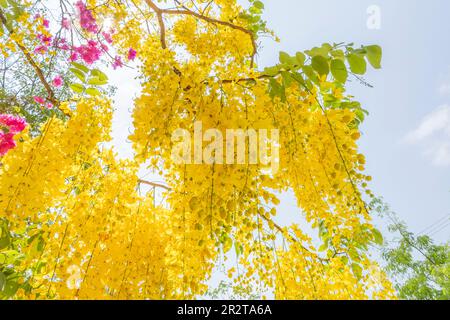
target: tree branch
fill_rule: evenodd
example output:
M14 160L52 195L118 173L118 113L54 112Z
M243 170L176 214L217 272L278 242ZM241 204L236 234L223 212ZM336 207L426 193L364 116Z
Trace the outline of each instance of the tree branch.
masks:
M54 92L49 84L46 79L41 69L33 59L28 50L21 44L17 41L14 41L24 55L28 63L32 66L40 81L43 85L48 94L47 99L50 102L55 106L59 108L59 101L55 97ZM2 9L0 9L0 20L5 27L8 31L10 35L14 34L14 30L7 25L7 20Z
M140 184L144 184L150 186L159 188L164 189L168 191L172 190L168 187L164 185L140 179L139 181L138 179L138 183Z
M167 47L165 37L165 27L163 19L163 14L174 15L187 15L192 16L209 23L222 25L245 33L249 35L252 43L253 50L251 58L251 68L254 64L254 59L257 53L257 46L255 36L253 32L241 26L236 25L232 23L212 18L188 9L184 7L181 9L162 9L157 6L153 1L149 0L145 0L148 5L154 10L157 15L160 28L160 33L161 43L164 49Z
M163 10L158 7L153 1L149 0L145 0L147 4L151 7L152 10L154 10L157 16L159 25L160 27L160 39L163 50L167 48L166 39L165 41L166 35L166 30L163 18Z

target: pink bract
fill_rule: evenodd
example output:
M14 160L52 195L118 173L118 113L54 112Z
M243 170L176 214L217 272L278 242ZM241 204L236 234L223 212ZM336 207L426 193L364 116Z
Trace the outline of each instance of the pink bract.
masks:
M53 85L58 88L59 87L61 87L63 83L63 80L61 76L59 75L55 77L52 82Z
M45 105L45 99L44 99L41 97L36 96L34 97L33 98L36 103L43 105L44 103Z
M98 27L96 21L93 16L91 11L87 9L86 5L81 1L78 1L75 5L78 11L79 15L80 24L82 28L89 32L93 33L97 33L98 31Z
M119 68L123 67L123 63L122 60L120 56L116 56L114 60L113 65L112 65L114 70L117 70L115 69Z
M106 32L102 32L102 34L104 38L107 43L112 44L113 40L111 34L112 33Z
M13 140L14 134L10 133L6 133L0 132L0 156L2 156L6 154L9 150L13 149L16 145L14 139Z
M16 134L21 132L25 129L27 124L25 120L19 117L14 116L9 114L0 114L0 156L5 155L9 150L13 149L16 145L14 138Z
M39 54L43 54L47 52L47 47L45 45L41 45L41 46L36 47L34 51L34 53Z
M25 120L19 117L14 116L9 114L0 114L0 127L7 127L10 133L16 134L24 130L27 124Z
M101 46L98 42L91 40L89 40L87 45L82 45L78 47L75 48L75 52L78 53L76 57L80 56L82 60L88 64L92 64L100 59L100 58L102 54Z
M64 29L69 30L70 28L70 20L67 18L63 18L61 24Z
M77 61L79 57L78 54L79 53L73 52L72 52L69 58L70 61L72 62Z
M137 51L132 48L130 48L128 54L128 60L132 60L131 61L135 59L137 54Z

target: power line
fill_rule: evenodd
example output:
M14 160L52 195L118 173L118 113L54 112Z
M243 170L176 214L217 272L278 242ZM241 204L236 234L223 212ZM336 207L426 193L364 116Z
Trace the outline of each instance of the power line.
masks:
M425 234L425 235L429 235L433 233L437 230L441 228L442 226L448 224L446 223L450 222L450 219L446 221L441 221L443 222L437 225L431 229L426 233Z
M425 233L429 233L433 231L429 229L433 229L439 224L445 220L450 217L450 214L449 214L445 216L436 221L432 224L417 234L420 235Z
M429 235L430 237L435 235L446 229L446 228L450 226L450 219L449 221L433 232L433 233Z

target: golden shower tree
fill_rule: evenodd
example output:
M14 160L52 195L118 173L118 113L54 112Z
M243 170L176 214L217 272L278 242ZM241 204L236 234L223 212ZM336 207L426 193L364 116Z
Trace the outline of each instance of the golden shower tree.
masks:
M351 44L327 44L292 55L282 52L278 65L261 70L257 64L259 37L272 34L261 17L264 7L261 1L251 0L244 9L234 0L198 0L172 1L130 0L73 2L60 0L56 8L47 7L45 2L0 0L0 49L5 65L12 57L32 70L43 94L32 96L34 107L44 120L36 131L12 126L24 111L19 104L14 106L15 114L4 114L0 126L4 153L0 161L0 298L29 299L193 299L204 294L213 269L223 257L234 257L236 266L226 271L237 285L256 288L279 299L340 299L393 298L393 291L387 278L368 254L368 246L383 240L371 222L371 209L365 202L372 197L367 185L371 178L364 173L365 157L358 152L359 127L367 112L344 91L349 77L361 80L368 64L380 69L381 49L377 46L355 47ZM172 133L179 128L190 130L200 120L204 129L279 129L279 170L270 172L260 164L180 164L172 158ZM106 144L110 139L113 106L103 67L126 68L133 59L140 72L141 93L133 107L133 131L129 138L135 151L133 159L120 160ZM290 216L302 215L319 236L310 235L301 224L282 226L276 223L278 195L290 189L296 194L298 209ZM166 184L160 185L139 179L138 170L143 167L162 174ZM151 192L141 191L143 184L163 189L165 203L157 205ZM68 72L55 75L55 61ZM71 88L69 97L62 92L65 86Z

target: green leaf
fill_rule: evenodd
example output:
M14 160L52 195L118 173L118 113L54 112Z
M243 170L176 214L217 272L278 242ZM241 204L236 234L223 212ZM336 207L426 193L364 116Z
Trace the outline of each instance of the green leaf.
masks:
M379 245L383 245L384 240L382 235L380 231L376 229L373 229L373 232L374 242Z
M350 65L350 68L353 73L361 75L366 73L367 65L365 59L355 54L349 54L348 56L347 54L347 59Z
M358 279L360 279L362 276L362 268L359 264L355 263L352 263L351 267L353 272Z
M0 0L0 6L4 8L7 8L8 7L8 3L7 0Z
M263 2L259 1L255 1L253 5L257 8L262 10L263 8L264 10L264 6Z
M86 88L82 85L77 83L73 83L75 84L71 84L70 87L74 92L78 93L82 93L85 89Z
M366 49L367 53L367 58L370 64L376 69L380 69L381 67L382 53L382 49L380 46L376 45L371 45L373 46L369 46L363 47Z
M263 75L272 76L276 76L279 72L280 70L278 66L273 66L275 67L268 67L264 69L263 74Z
M90 87L91 88L86 89L86 94L90 95L91 96L96 96L101 95L101 93L98 89Z
M306 59L306 56L301 52L297 52L296 55L297 62L299 63L299 66L303 66Z
M319 83L318 78L312 67L308 65L306 65L302 67L304 73L308 78L310 80L314 83L317 84Z
M286 100L285 91L285 87L280 84L279 82L272 78L269 82L269 94L272 99L273 99L278 96L279 97L280 97L282 101L285 101Z
M243 249L242 245L237 242L234 243L234 244L236 256L238 257L243 253Z
M359 254L358 251L354 248L350 248L348 252L349 255L351 259L356 260L360 259L359 258Z
M345 55L344 51L339 49L340 50L334 50L329 53L336 59L345 60Z
M107 81L103 80L101 80L101 79L97 77L92 77L94 78L89 79L88 84L92 85L96 85L98 86L107 84Z
M71 64L78 69L85 73L89 72L89 69L85 66L82 64L76 62L72 62Z
M289 87L292 83L293 80L289 72L285 71L281 72L281 74L283 79L283 83L285 87Z
M305 81L301 74L297 72L292 72L290 75L292 79L293 79L299 83L301 85L305 85Z
M14 281L8 280L4 286L3 292L6 296L10 297L14 296L17 291L19 287L19 285Z
M356 111L355 109L355 113L359 122L361 123L365 120L365 116L363 112L361 110L357 109Z
M334 78L338 81L342 83L346 83L348 76L348 72L345 64L342 60L336 59L335 59L331 61L331 72Z
M281 51L279 55L279 59L281 63L289 66L293 66L297 65L298 62L296 57L291 57L288 53Z
M6 248L10 245L10 239L8 235L9 234L2 234L2 237L0 239L0 250Z
M283 64L289 64L291 56L285 52L281 51L279 54L279 61Z
M259 17L259 16L262 12L262 10L254 6L253 6L249 8L249 12L255 15L255 17Z
M0 292L2 292L6 283L6 277L0 270Z
M329 65L327 59L322 56L318 55L320 56L314 56L312 59L311 65L314 70L321 75L328 75L329 71Z
M81 81L84 83L86 79L85 75L80 69L74 68L70 68L69 70Z
M232 247L233 246L233 242L231 238L227 237L224 240L223 247L224 253L227 253Z
M107 81L108 79L107 75L100 70L98 69L93 69L91 72L91 74L95 77L99 78L102 81Z
M305 51L305 53L309 55L311 57L317 56L319 55L325 57L323 58L327 58L332 48L331 44L325 43L320 47L315 47L310 50Z

